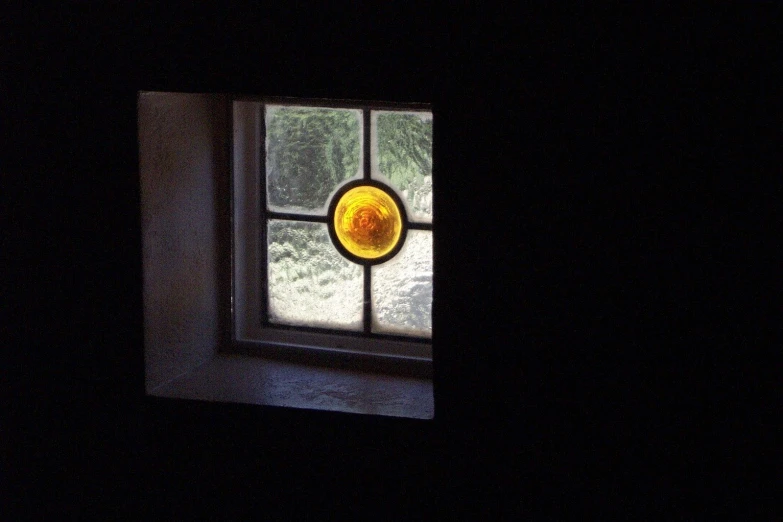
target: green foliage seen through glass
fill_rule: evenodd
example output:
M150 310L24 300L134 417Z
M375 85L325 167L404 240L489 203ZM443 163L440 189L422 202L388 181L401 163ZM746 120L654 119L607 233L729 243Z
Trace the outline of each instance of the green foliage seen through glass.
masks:
M432 119L430 113L420 114L383 112L378 115L377 122L378 166L380 171L403 195L414 218L432 218Z

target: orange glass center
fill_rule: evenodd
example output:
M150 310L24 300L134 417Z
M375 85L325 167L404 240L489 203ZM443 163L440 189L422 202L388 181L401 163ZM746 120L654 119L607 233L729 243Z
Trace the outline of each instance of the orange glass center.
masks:
M336 234L340 242L350 253L365 259L376 259L390 252L397 244L400 238L402 229L402 219L399 208L392 197L381 189L373 186L365 185L348 190L337 203L334 216L334 225Z

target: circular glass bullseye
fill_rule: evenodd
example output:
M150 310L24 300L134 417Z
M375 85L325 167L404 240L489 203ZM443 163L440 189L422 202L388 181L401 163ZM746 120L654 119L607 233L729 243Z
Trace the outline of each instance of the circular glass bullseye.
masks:
M361 185L350 189L342 195L336 205L333 219L334 231L341 245L350 253L360 258L370 260L380 258L393 250L400 240L403 224L400 210L394 199L382 189L371 185Z

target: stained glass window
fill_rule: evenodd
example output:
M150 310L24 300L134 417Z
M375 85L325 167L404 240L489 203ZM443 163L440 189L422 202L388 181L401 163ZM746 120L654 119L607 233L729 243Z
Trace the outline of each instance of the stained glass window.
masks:
M265 173L262 193L266 259L266 273L263 312L269 325L347 332L379 338L399 336L408 339L430 339L432 332L433 255L432 246L432 112L423 110L281 105L265 105Z

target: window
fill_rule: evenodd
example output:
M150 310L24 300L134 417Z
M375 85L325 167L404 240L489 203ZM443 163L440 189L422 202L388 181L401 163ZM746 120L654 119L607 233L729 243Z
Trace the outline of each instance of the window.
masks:
M259 351L275 346L393 359L424 368L431 362L433 271L432 139L433 117L430 107L420 104L371 104L319 100L261 99L237 99L233 100L234 252L234 340L245 347Z
M209 94L140 92L138 109L144 300L145 389L150 396L327 410L426 419L433 418L432 361L433 230L432 179L432 110L424 105L251 98Z

